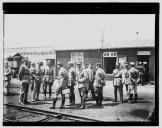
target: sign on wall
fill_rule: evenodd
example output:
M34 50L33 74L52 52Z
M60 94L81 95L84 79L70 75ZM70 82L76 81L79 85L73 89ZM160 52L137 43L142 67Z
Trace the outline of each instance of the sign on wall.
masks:
M117 52L104 52L103 55L103 57L117 57Z
M76 62L82 62L83 64L83 59L84 61L83 56L83 52L71 52L71 61Z
M151 55L151 52L149 51L137 51L137 55Z

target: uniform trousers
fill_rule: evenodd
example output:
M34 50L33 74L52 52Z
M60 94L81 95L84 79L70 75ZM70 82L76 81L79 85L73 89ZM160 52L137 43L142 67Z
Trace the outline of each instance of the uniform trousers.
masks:
M29 83L27 82L21 82L20 94L19 99L19 103L26 103L27 101L28 92L29 88Z
M51 88L53 84L53 82L44 82L43 89L45 98L46 97L47 89L47 85L49 88L49 97L51 97Z
M101 103L102 103L103 97L103 87L96 87L95 90L95 95L96 103L100 102Z
M129 93L132 94L137 94L137 84L131 84L127 87L129 87Z
M39 99L39 95L41 83L39 80L35 80L34 84L33 93L32 92L33 96L32 99L33 97L33 101L38 100Z
M114 86L114 100L117 101L117 91L119 91L120 99L120 101L123 101L123 85L122 84L119 86Z
M70 91L69 98L70 104L74 103L75 105L75 99L74 86L76 84L72 84L74 85L69 86Z

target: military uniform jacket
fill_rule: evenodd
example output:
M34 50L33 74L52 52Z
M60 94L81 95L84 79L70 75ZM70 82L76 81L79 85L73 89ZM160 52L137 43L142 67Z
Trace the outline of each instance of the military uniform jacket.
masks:
M61 67L58 73L59 85L64 89L66 89L68 86L68 74L65 68Z
M35 80L41 82L42 80L43 73L41 68L36 68L35 73Z
M31 80L34 80L35 79L36 69L36 68L31 67L30 70Z
M81 69L80 71L78 70L77 74L77 78L78 88L83 88L84 87L88 88L88 83L89 85L88 80L88 74L86 70L87 69Z
M94 88L102 87L105 86L105 79L104 81L105 77L105 71L103 69L99 68L96 72L94 83L93 87L94 85Z
M11 80L11 75L12 73L11 68L7 68L6 70L5 68L4 75L4 80L5 80L8 81L6 80Z
M19 72L18 77L21 82L30 82L31 78L30 72L28 67L27 66L23 64L20 68Z
M75 85L76 79L76 73L74 68L70 68L68 74L68 83L69 81L68 85L70 85L68 86Z
M130 84L137 84L139 81L139 71L136 69L132 67L131 67L129 71Z
M121 86L122 82L121 84L122 80L122 72L118 69L114 69L113 72L113 79L114 77L113 81L113 85L116 86Z
M90 68L85 69L87 70L89 80L92 82L93 81L95 76L94 75L94 70Z
M124 69L122 73L122 83L129 85L130 83L129 73L129 69Z
M48 82L52 83L54 80L54 70L50 67L46 66L48 67L45 67L44 72L43 82Z

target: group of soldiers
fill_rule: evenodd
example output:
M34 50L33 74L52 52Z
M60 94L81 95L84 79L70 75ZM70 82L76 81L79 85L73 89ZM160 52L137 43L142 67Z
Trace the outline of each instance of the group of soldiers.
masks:
M127 102L131 102L132 103L137 102L138 93L137 92L137 87L140 83L142 86L144 74L145 69L143 65L142 64L142 63L135 64L134 62L129 62L131 63L126 62L124 66L125 67L120 67L119 64L116 64L116 68L113 71L113 77L114 81L113 79L114 91L114 102L117 102L117 90L119 90L120 99L120 103L123 103L123 85L125 85L127 94L128 96ZM134 96L134 101L133 98L133 94Z
M50 60L47 60L47 66L43 67L43 63L40 62L36 64L32 63L30 69L28 59L25 58L24 61L19 70L18 77L21 86L19 98L19 104L27 104L29 103L27 99L28 95L29 85L32 92L32 102L38 101L39 99L40 87L43 86L43 93L44 95L43 100L47 100L47 87L49 90L49 99L51 99L52 86L57 87L52 98L53 102L50 109L55 109L56 104L57 100L59 94L61 94L62 100L60 108L62 109L65 108L65 94L69 94L69 106L75 106L75 94L74 90L75 86L77 86L80 98L80 103L79 107L82 109L85 109L85 103L89 93L91 95L91 99L97 101L95 105L100 106L102 105L103 97L103 88L105 85L105 72L101 67L101 63L97 63L95 66L93 62L85 65L79 62L76 65L76 69L74 66L74 62L70 61L68 63L68 72L64 67L63 62L58 62L57 65L58 73L57 77L54 77L55 72L53 68ZM134 61L129 63L125 63L125 67L122 67L118 64L116 64L116 68L113 71L114 98L114 102L117 102L117 90L119 90L120 99L120 103L123 103L123 85L125 85L127 94L129 97L128 99L130 102L137 102L137 86L142 79L142 73L143 67L139 64L136 68ZM5 87L10 86L10 77L11 71L9 67L10 66L6 66L5 77ZM133 93L135 97L133 101ZM9 92L9 90L6 91Z

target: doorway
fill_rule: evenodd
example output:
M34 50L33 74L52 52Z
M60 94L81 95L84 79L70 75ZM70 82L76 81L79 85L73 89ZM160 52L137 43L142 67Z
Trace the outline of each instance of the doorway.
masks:
M104 57L104 69L106 74L112 74L112 73L115 68L116 61L116 57Z
M144 76L145 76L144 79L144 83L147 82L149 82L149 55L138 55L138 62L142 62L143 66L145 67L145 71Z

